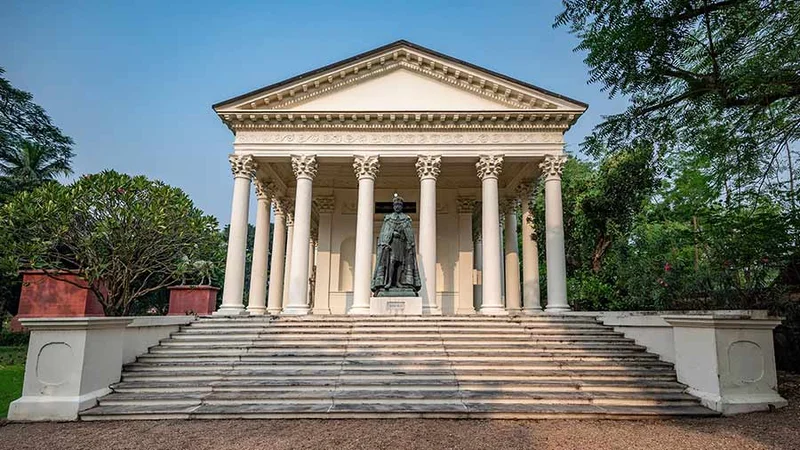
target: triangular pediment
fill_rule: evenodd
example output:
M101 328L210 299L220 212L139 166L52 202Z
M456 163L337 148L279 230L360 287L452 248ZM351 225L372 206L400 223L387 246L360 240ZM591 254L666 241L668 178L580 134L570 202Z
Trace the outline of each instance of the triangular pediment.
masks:
M435 111L520 111L543 110L581 114L586 108L585 104L520 81L441 54L405 41L399 41L392 44L214 105L214 109L220 114L255 112L317 112L398 111L418 112Z

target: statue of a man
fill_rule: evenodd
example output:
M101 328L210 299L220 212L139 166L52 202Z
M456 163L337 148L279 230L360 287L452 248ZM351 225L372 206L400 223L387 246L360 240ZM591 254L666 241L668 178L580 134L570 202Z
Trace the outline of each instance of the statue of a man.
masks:
M393 201L393 212L385 216L378 240L376 267L372 278L371 289L375 296L416 296L421 287L421 282L416 260L415 238L410 217L403 212L403 199L395 194Z

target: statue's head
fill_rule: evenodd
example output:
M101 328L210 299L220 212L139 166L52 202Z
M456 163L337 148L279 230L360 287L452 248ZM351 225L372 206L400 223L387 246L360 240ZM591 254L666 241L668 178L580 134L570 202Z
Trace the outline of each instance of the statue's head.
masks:
M394 212L398 213L402 212L404 204L403 198L401 197L396 193L395 192L393 199L393 208Z

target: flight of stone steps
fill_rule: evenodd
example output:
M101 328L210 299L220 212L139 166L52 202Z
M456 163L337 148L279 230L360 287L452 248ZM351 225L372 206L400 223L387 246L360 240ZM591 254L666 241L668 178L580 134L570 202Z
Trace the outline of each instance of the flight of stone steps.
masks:
M632 418L715 414L683 391L685 387L677 382L673 367L593 318L562 315L510 317L356 317L332 316L314 317L202 318L183 328L124 368L121 381L112 386L113 393L100 399L99 405L80 414L82 420L189 418L485 418Z

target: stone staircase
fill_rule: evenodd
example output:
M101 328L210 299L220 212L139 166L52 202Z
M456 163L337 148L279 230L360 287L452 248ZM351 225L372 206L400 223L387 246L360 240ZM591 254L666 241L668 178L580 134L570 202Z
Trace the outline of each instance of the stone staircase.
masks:
M549 418L635 418L686 415L702 416L716 414L702 406L678 383L672 366L590 317L559 315L511 317L358 317L202 318L179 331L124 368L121 382L111 386L114 392L100 399L98 406L81 413L81 420L189 418L193 419L268 418L476 418L540 419Z

